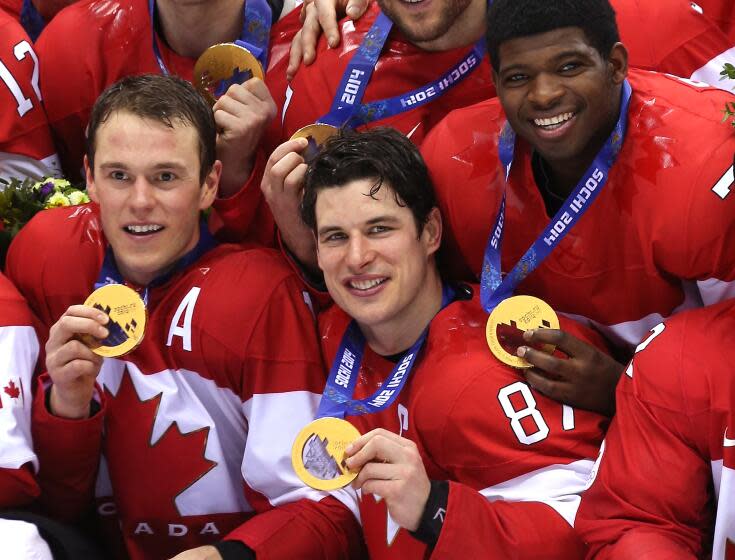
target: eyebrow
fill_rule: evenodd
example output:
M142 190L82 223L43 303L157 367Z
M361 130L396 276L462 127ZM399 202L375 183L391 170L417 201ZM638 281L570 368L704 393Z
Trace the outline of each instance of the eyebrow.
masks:
M372 218L364 223L365 226L369 226L378 223L395 223L399 221L395 216L387 215L383 215ZM337 231L343 231L342 227L335 225L329 225L321 227L317 230L317 234L320 236Z
M177 162L160 162L152 167L153 170L172 169L181 170L187 168L184 164ZM128 165L121 162L112 161L108 162L104 162L99 165L100 168L105 169L128 169Z
M556 63L562 59L570 57L575 57L589 58L588 54L577 49L567 49L553 56L551 60ZM522 64L515 64L505 68L501 68L499 74L503 74L514 71L524 70L529 67L533 63L526 63Z

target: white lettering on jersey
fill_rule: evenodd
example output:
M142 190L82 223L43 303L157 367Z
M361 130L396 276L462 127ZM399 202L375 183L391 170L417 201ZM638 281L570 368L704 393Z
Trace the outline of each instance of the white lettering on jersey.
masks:
M528 385L519 381L500 389L498 395L498 399L507 417L511 420L510 425L520 443L527 445L533 444L546 438L549 433L549 428L541 413L536 407L536 401ZM516 410L511 401L511 395L519 393L527 405L523 408ZM531 417L537 428L535 432L527 434L521 420L528 417Z
M401 436L404 431L408 430L409 426L409 414L407 409L403 404L399 404L397 408L400 429L398 435Z
M177 524L169 524L168 527L169 530L168 533L169 536L183 536L188 533L188 529L185 525Z
M148 523L143 522L139 522L134 532L135 536L136 535L143 533L150 534L154 534L153 530L151 528Z
M718 181L711 190L716 194L722 199L725 199L730 193L732 189L733 183L735 183L735 179L734 166L731 166Z
M208 522L200 532L200 534L216 534L216 535L220 534L220 533L216 526L213 522Z
M290 104L293 94L293 90L289 84L287 87L285 94L285 102L283 107L282 112L281 122L282 126L285 121L285 116Z
M6 65L0 61L0 77L7 87L15 99L17 104L17 112L21 118L34 107L31 99L25 97L19 85ZM15 45L14 49L14 53L16 60L21 61L29 54L33 60L34 66L32 74L31 83L33 90L40 102L41 96L39 85L39 76L38 59L30 44L24 40Z
M175 313L171 323L167 341L167 346L172 346L172 341L174 336L181 336L184 350L191 351L191 326L194 309L200 291L200 287L193 287L183 299ZM183 313L184 317L183 325L178 325Z
M651 334L643 341L636 347L634 354L642 351L660 334L665 330L665 323L660 323L653 327L650 332ZM632 359L629 365L625 372L628 377L633 378L633 361Z
M99 505L97 509L98 514L105 516L111 516L117 514L116 506L114 502L104 502Z

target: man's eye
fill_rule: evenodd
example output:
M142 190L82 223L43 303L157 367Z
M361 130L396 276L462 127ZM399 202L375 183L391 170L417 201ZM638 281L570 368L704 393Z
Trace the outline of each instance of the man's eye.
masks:
M110 177L114 180L119 181L123 181L128 179L128 175L125 172L121 171L113 171L110 173Z
M340 232L336 232L334 233L328 234L328 235L324 237L322 241L326 243L327 242L335 242L340 241L346 239L346 235L344 233Z
M168 182L172 181L177 177L171 172L163 172L158 175L158 180L164 182Z
M369 232L375 234L385 233L386 232L391 231L392 228L382 225L375 225L370 228Z
M561 68L561 72L571 72L577 69L581 66L578 62L569 62L564 64Z

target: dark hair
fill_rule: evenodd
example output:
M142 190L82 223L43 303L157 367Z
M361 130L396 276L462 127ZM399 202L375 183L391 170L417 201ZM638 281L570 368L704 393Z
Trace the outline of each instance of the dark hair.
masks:
M93 171L97 129L115 112L127 112L139 117L159 122L171 128L177 123L194 126L198 135L200 162L200 182L202 182L211 169L216 158L216 128L212 110L203 98L190 83L178 77L147 74L143 75L125 77L109 87L98 97L92 110L87 130L87 155L90 167Z
M327 188L341 187L354 180L367 179L375 181L368 195L374 197L384 185L393 191L397 204L407 207L412 213L420 236L432 209L437 205L433 186L426 166L417 148L406 136L391 128L369 129L363 132L344 130L329 139L309 165L305 176L303 197L301 205L301 216L306 225L316 231L316 203L318 192Z
M499 50L501 44L509 40L543 33L566 27L576 27L582 29L590 45L598 51L603 59L607 60L614 44L620 41L614 10L608 0L496 0L488 11L486 37L489 57L495 71L498 72L500 67Z

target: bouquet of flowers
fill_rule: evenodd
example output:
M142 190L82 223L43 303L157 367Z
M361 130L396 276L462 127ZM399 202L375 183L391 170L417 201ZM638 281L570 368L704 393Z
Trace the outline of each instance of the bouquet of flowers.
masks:
M25 224L38 212L46 208L75 205L90 202L85 191L74 186L65 179L54 178L50 177L37 181L30 179L21 180L13 178L10 182L0 181L0 269L4 267L5 256L9 245L12 239Z
M723 120L723 122L729 121L732 126L735 127L735 102L728 102L725 106ZM735 65L729 63L725 63L724 68L720 73L721 77L720 80L730 79L735 81Z

